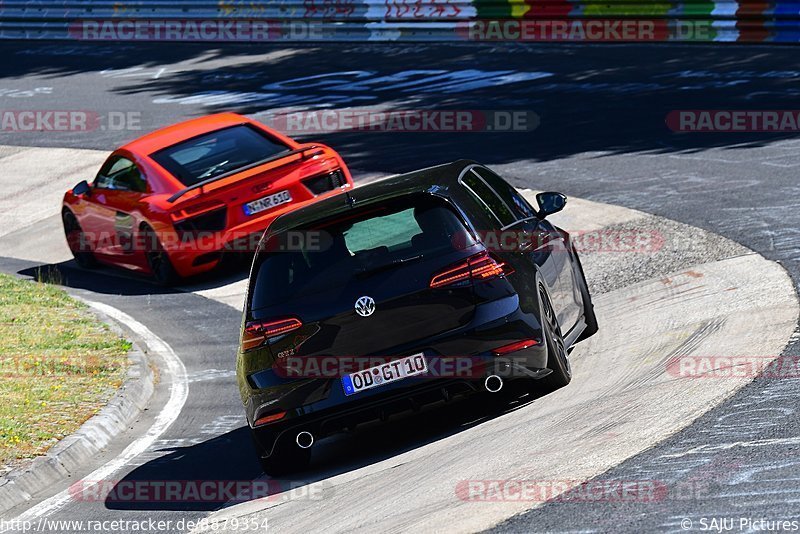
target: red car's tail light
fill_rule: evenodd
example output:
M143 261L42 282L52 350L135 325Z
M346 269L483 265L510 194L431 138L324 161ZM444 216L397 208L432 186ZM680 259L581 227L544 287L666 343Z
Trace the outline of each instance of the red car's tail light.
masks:
M170 214L173 221L180 221L187 218L197 216L220 209L227 208L224 203L217 201L211 201L198 203L176 210Z
M329 191L331 191L344 185L347 183L342 170L338 169L334 171L304 179L303 184L315 195L319 195Z
M530 347L538 344L538 341L534 339L527 339L520 341L506 345L493 349L493 353L497 356L503 355L526 349Z
M201 215L196 215L178 222L172 223L175 229L181 239L190 238L196 238L206 233L212 233L219 232L225 229L227 221L227 209L225 206L208 211L203 211Z
M430 287L435 288L465 282L488 280L513 273L513 268L502 262L495 259L485 251L481 253L471 256L462 262L451 266L436 274L432 278L430 282Z
M296 318L289 318L273 321L253 321L246 323L242 339L242 350L246 351L254 349L262 345L268 339L275 336L287 333L302 326L302 322Z
M277 421L281 419L285 416L287 412L283 411L264 416L255 421L253 426L255 427L260 426Z

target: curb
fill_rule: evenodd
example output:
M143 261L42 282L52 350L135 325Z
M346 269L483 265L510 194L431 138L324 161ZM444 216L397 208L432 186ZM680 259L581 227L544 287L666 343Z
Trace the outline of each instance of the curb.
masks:
M154 391L154 375L145 352L135 342L128 354L130 364L123 384L105 406L87 421L75 432L60 440L45 455L35 458L30 465L10 472L0 480L0 515L30 500L54 484L68 478L86 464L87 460L103 450L114 438L126 430L145 408ZM91 311L104 323L110 326L115 333L124 333L122 327L115 321L90 305ZM70 295L84 303L83 299Z

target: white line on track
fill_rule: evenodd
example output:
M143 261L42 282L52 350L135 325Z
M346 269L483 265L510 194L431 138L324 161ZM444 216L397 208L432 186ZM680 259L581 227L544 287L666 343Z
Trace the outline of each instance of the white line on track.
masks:
M185 366L169 345L145 326L127 314L106 304L86 300L87 304L126 326L144 340L151 353L159 354L164 360L166 367L165 371L172 378L168 401L161 410L149 430L130 444L120 455L88 475L80 483L83 491L100 483L124 467L133 459L147 450L172 424L178 417L188 397L188 380ZM70 503L73 497L68 488L23 512L17 519L21 521L29 521L52 514Z

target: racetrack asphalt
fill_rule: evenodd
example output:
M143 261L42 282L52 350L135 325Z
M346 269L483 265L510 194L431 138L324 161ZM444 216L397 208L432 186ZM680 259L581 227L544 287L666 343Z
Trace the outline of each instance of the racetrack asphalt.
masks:
M541 121L533 131L496 133L326 132L307 136L338 148L353 167L368 173L398 172L463 157L485 162L523 188L560 190L571 195L635 208L716 232L783 264L797 286L800 275L796 176L798 139L788 134L674 134L665 125L666 114L675 109L792 109L797 103L799 70L792 47L637 45L590 47L570 45L509 46L353 45L252 47L232 46L206 53L199 47L114 44L4 43L0 47L5 59L0 89L2 110L92 110L103 116L135 113L142 130L102 128L92 132L0 132L0 144L111 149L118 143L173 121L223 109L255 114L287 104L422 109L534 111ZM499 527L504 530L624 530L680 530L680 518L736 516L796 519L800 461L797 457L797 379L761 378L678 434L602 475L610 479L704 480L704 489L681 502L548 503ZM197 355L187 364L197 377L214 375L208 364L233 351L238 313L230 307L192 295L155 292L147 282L70 272L70 286L83 287L132 315L153 317L153 329L180 351ZM256 468L241 437L232 377L220 375L212 387L194 387L196 411L188 412L170 432L169 455L144 469L169 465L191 477L219 477L212 460L227 452L242 458L241 471L224 475L250 477ZM184 325L187 320L210 341L201 347ZM210 422L207 416L208 405L232 407ZM19 270L29 266L5 259L3 269ZM358 465L377 460L367 455L348 459ZM795 343L785 354L799 353ZM297 78L331 75L306 81Z

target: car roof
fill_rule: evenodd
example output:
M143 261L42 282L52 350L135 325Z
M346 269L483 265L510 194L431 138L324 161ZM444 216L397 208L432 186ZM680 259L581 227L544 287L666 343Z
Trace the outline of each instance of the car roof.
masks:
M360 208L411 194L420 193L433 194L455 200L460 198L460 189L455 188L464 169L477 163L470 160L459 160L454 162L431 167L399 175L383 178L357 187L349 191L347 195L336 195L289 212L279 217L271 224L267 234L271 235L302 226L330 217L345 213L354 208Z
M162 149L191 138L224 128L241 124L251 123L250 119L241 115L233 113L220 113L189 120L160 129L139 138L120 148L140 155L147 156Z

